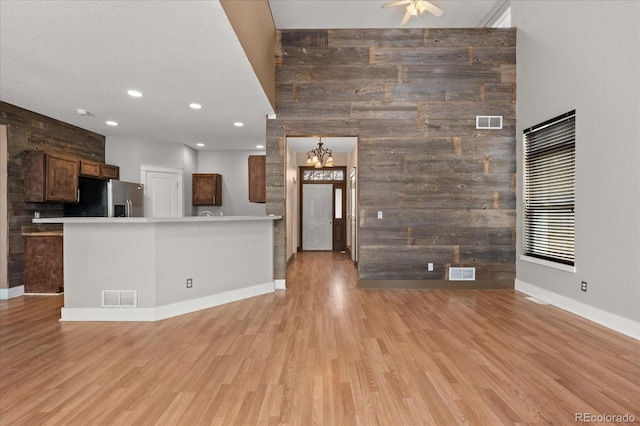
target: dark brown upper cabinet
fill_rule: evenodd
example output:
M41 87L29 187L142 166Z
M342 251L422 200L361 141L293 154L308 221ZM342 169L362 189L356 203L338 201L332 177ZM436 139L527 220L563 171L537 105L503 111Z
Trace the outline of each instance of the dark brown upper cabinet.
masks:
M78 190L79 160L73 158L51 153L35 150L37 151L26 151L24 158L24 182L25 202L77 202Z
M192 174L192 204L195 206L222 206L222 176L219 174Z
M112 179L119 180L119 167L117 166L101 163L100 166L100 174L102 178L107 179Z
M250 155L248 159L248 175L249 197L249 202L262 203L266 202L266 155Z
M119 167L117 166L85 160L80 160L80 176L92 177L100 179L119 179Z
M86 160L81 160L80 163L80 173L79 171L80 176L84 176L91 177L100 178L100 163Z

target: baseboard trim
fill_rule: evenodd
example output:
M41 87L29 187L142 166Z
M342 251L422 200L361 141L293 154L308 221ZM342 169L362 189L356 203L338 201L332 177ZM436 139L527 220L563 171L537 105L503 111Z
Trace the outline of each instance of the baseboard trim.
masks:
M358 280L358 288L367 289L514 289L514 280L485 280L463 281L437 280Z
M286 290L286 280L284 279L278 279L274 280L276 290Z
M21 296L25 294L24 291L24 285L20 285L22 286L18 286L9 288L4 288L0 289L0 300L6 300Z
M134 321L146 321L144 322L156 321L156 308L69 308L63 307L61 310L61 316L60 321L119 321L123 322Z
M161 306L153 308L62 308L61 321L157 321L206 309L224 304L274 292L275 288L274 281L249 287L206 296L199 298Z
M586 304L517 279L515 281L515 290L537 298L555 306L625 335L640 341L640 323L617 315Z
M286 267L288 268L295 259L295 257L296 253L292 253L292 254L289 258L287 262L287 263Z
M64 292L61 292L57 293L24 293L24 296L63 296L64 294Z

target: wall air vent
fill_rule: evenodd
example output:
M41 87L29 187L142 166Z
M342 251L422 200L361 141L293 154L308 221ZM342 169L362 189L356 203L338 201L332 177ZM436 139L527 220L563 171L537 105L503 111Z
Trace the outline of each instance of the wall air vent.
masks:
M470 281L475 280L475 267L449 267L449 280L454 281Z
M503 116L476 116L476 129L503 129Z
M102 290L102 307L128 307L137 308L137 290Z

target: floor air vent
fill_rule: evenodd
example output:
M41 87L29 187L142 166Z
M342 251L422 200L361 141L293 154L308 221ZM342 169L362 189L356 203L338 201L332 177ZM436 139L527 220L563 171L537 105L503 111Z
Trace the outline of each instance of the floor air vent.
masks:
M137 307L137 290L102 290L102 307L131 307L133 308Z
M449 280L461 281L470 280L475 280L475 267L449 267Z

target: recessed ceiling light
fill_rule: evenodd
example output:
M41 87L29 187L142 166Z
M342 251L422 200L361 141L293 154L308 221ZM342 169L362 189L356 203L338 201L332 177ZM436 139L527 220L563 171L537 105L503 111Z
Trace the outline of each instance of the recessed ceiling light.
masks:
M117 122L113 121L106 121L106 124L112 126L117 126L118 124Z
M200 109L203 107L200 104L196 103L193 103L189 104L189 107L193 109Z
M88 115L89 114L87 110L79 108L76 110L79 115L84 116Z
M136 90L130 90L127 92L130 96L135 97L142 97L142 93Z
M240 122L236 122L235 121L234 126L239 127L245 126L244 125L244 123Z
M195 144L199 147L203 147L206 145L202 143L200 143Z
M262 145L256 145L256 148L258 149L262 149L265 147Z

